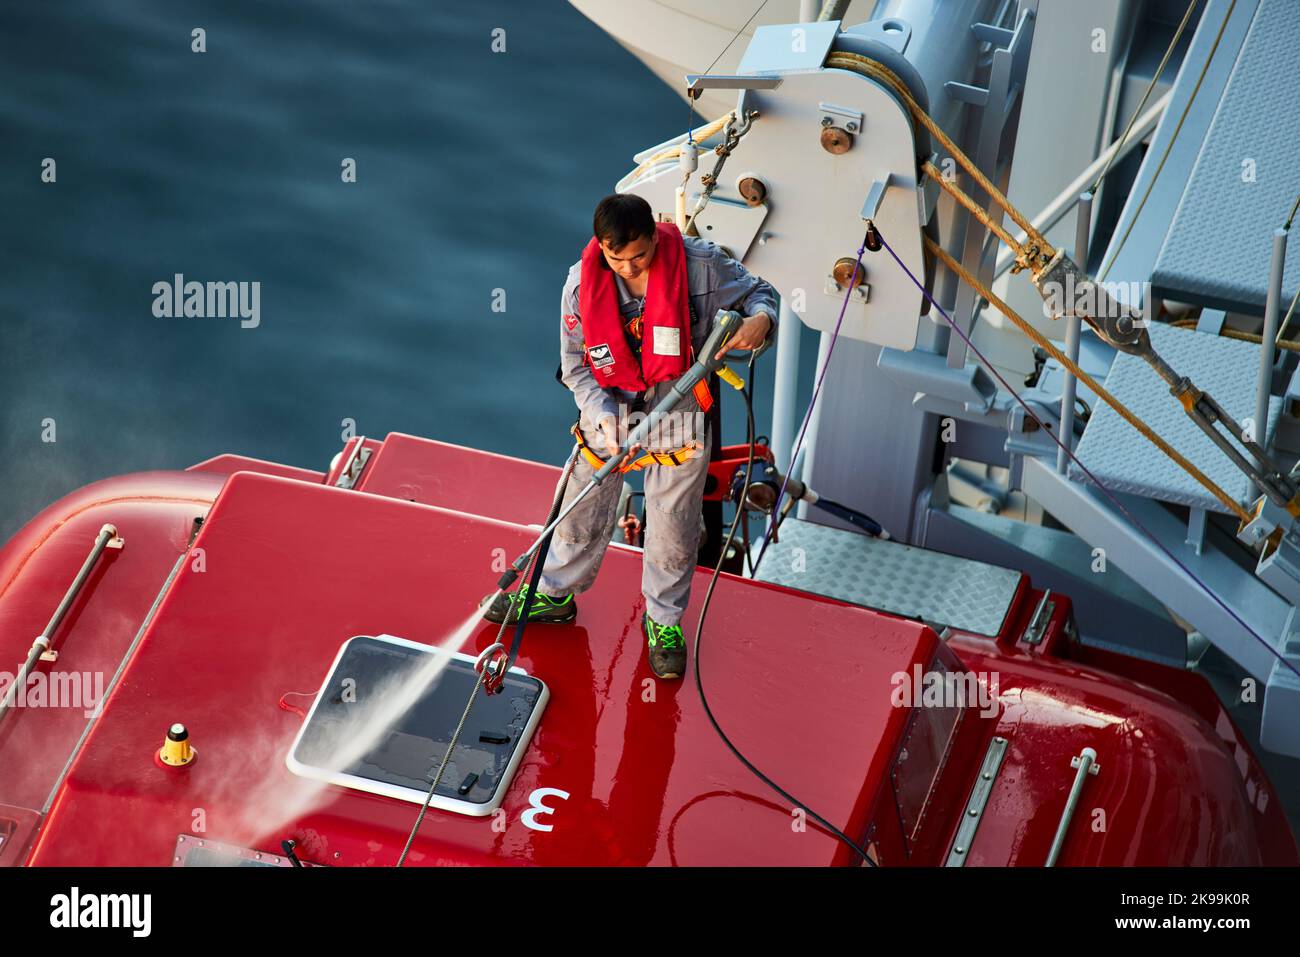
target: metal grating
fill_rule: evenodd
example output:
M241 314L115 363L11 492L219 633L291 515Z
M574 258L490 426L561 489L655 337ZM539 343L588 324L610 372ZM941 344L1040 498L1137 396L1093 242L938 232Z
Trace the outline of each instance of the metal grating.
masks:
M897 615L920 619L938 630L946 627L993 637L1000 632L1022 576L1020 572L959 557L790 518L781 525L778 541L773 543L758 570L756 579L834 598Z
M1225 513L1225 506L1104 404L1097 403L1075 453L1079 459L1107 488L1147 498ZM1139 357L1118 353L1104 384L1110 392L1239 502L1252 497L1250 482L1190 419L1159 376ZM1258 345L1156 323L1149 329L1154 348L1173 368L1210 394L1239 422L1254 416L1255 384L1259 356ZM1270 439L1280 414L1281 398L1271 399L1265 437ZM1068 475L1074 482L1087 479L1072 461Z
M1152 279L1155 294L1231 311L1261 313L1265 302L1273 229L1281 226L1300 189L1300 165L1294 162L1300 137L1300 73L1291 68L1300 34L1300 4L1293 0L1260 0L1154 267ZM1300 280L1300 244L1292 244L1284 277L1284 301L1289 302ZM1199 70L1200 63L1188 63L1187 68Z

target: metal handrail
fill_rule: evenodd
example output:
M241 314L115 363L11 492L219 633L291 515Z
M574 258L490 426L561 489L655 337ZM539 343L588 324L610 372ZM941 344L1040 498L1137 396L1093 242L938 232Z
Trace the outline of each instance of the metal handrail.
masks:
M81 590L100 556L106 548L122 548L123 542L113 525L105 524L101 528L89 553L73 581L60 602L42 633L35 639L26 659L0 702L0 722L7 716L17 695L19 688L25 685L28 676L38 660L49 653L52 637Z
M81 750L102 713L107 700L111 696L154 618L163 599L191 552L187 550L179 556L141 622L133 639L122 656L114 673L108 681L80 735L67 758L63 767L50 790L41 810L42 815L48 813Z
M1097 754L1095 750L1086 746L1080 754L1071 759L1071 766L1078 769L1046 861L1045 867L1052 867L1056 865L1081 795L1082 789L1087 777L1099 773L1100 767L1096 762Z

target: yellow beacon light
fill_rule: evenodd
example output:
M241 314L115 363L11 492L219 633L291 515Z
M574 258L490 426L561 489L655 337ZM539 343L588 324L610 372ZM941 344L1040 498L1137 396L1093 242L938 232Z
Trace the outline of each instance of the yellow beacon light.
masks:
M186 766L195 760L196 752L190 743L188 730L182 723L174 723L168 730L164 743L157 756L162 764L172 767Z

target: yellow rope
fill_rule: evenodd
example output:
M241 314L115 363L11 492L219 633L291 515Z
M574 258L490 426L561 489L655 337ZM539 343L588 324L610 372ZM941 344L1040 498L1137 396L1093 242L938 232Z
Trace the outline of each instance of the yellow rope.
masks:
M1141 99L1132 113L1127 125L1118 141L1121 147L1127 140L1143 108L1154 90L1192 15L1200 0L1190 0L1184 15ZM1094 196L1098 195L1099 189L1120 152L1118 147L1111 155L1100 174L1088 191Z
M677 157L681 154L681 143L667 148L653 155L633 170L629 182L636 179L646 170L652 166L669 159ZM693 131L691 135L694 140L699 141L705 140L722 130L734 115L732 111Z
M1235 8L1237 0L1232 0L1219 28L1212 46L1177 124L1136 209L1118 243L1098 274L1098 281L1103 281L1123 248L1152 193L1155 184L1169 157L1193 105Z
M1031 258L1045 264L1057 253L1044 237L918 104L902 81L882 64L858 54L837 51L828 57L825 66L858 72L886 85L897 95L916 122L920 123L990 198L1026 234L1026 243L1020 244L977 202L927 161L921 169L1015 253L1019 267L1032 267ZM1019 315L929 237L923 235L924 247L1010 320L1025 334L1096 394L1119 415L1243 521L1249 521L1251 516L1240 504L1147 425L1053 343ZM630 180L634 180L650 167L681 154L680 143L653 155L634 170ZM735 113L729 113L693 132L693 139L704 140L721 130ZM1300 351L1300 345L1287 342L1279 345ZM1224 333L1236 338L1246 336L1229 330ZM1093 317L1083 317L1094 327Z
M1277 344L1282 344L1284 334L1286 332L1298 301L1300 301L1300 286L1298 286L1284 319L1279 328L1276 339Z
M1243 521L1249 521L1251 516L1239 503L1156 433L1056 346L949 255L942 247L927 236L922 236L925 247L1011 321L1027 336L1065 367L1140 433L1183 469ZM1066 442L1070 437L1060 435L1061 442Z
M920 122L993 201L1023 230L1032 244L1036 245L1044 263L1055 255L1055 250L1029 221L958 147L920 106L899 78L880 63L859 54L844 52L834 52L826 59L826 66L851 70L866 75L887 85L897 94L916 121Z
M940 187L962 205L988 229L995 234L1016 254L1019 262L1023 248L1006 229L997 223L993 219L983 207L940 172L931 162L927 161L921 169L938 183Z
M1263 336L1225 327L1219 331L1218 335L1227 338L1260 344ZM1274 343L1277 347L1291 351L1300 352L1300 342L1289 340L1281 340ZM1185 319L1176 321L1170 324L1180 328L1195 328L1200 322L1196 319Z

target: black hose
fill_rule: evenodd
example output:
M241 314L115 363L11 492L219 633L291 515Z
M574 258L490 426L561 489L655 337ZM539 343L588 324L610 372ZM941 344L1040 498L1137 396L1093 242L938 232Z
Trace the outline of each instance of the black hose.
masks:
M701 637L714 589L720 575L722 564L733 543L741 515L744 510L744 493L737 505L727 537L722 544L717 562L713 569L701 608L694 641L695 683L708 720L723 743L740 762L755 776L791 804L802 809L827 831L854 851L870 866L877 866L866 850L803 802L778 785L754 765L733 743L720 726L709 705L702 681L700 654ZM753 449L755 430L751 390L747 388L743 391L747 413L747 438L751 452L747 459L745 479L742 489L748 489L752 475ZM750 380L752 383L753 358L751 354L750 361Z

